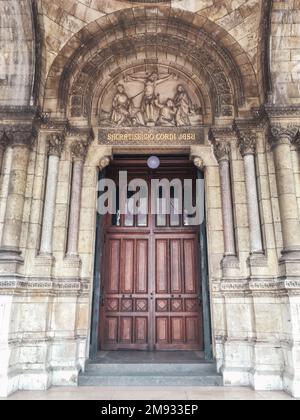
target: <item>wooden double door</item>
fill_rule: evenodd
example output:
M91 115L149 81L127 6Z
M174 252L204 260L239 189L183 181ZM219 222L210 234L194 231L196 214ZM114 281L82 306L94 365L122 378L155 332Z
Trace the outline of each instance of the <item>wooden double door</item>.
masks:
M203 350L202 317L200 278L199 226L192 226L183 214L157 215L151 214L150 203L148 214L127 216L119 214L119 210L113 215L106 215L104 223L104 250L102 258L102 283L100 321L100 350ZM186 160L162 160L161 167L155 171L148 170L145 158L138 161L116 160L106 175L118 182L119 170L127 170L129 179L142 178L150 185L152 179L196 179L195 168Z

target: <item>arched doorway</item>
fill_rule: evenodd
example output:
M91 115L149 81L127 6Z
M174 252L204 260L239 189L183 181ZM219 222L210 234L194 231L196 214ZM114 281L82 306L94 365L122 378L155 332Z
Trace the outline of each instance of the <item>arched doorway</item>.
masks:
M204 353L204 329L209 330L209 319L206 319L207 309L203 311L203 293L207 304L206 253L202 238L205 222L200 214L190 218L187 206L187 191L174 191L178 187L184 187L189 180L193 186L193 206L196 199L201 200L204 209L204 196L198 197L196 189L202 182L196 168L187 156L161 156L159 168L149 168L146 156L119 156L114 159L105 176L116 183L117 198L115 212L102 217L102 225L98 232L98 243L102 244L96 251L96 264L100 264L96 272L100 277L99 290L95 290L96 299L100 299L100 307L98 312L99 322L94 333L98 332L97 350L196 350ZM170 181L170 215L164 208L157 212L153 211L154 201L150 200L145 212L121 214L120 173L127 175L129 183L141 178L148 187L149 197L153 195L154 181ZM182 212L175 208L179 192L182 202ZM159 199L162 199L163 182L158 189ZM126 198L134 194L127 189ZM198 193L202 193L201 186Z

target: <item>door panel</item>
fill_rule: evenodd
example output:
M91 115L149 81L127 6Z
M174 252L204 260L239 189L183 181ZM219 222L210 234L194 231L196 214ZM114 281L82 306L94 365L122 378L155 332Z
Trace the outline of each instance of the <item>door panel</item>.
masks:
M139 217L133 216L130 222L117 211L116 215L107 217L104 229L105 242L102 263L102 273L103 283L100 328L100 340L99 347L103 350L203 350L201 299L198 239L199 226L187 226L182 216L176 217L164 216L164 223L159 223L159 217L152 215L149 208L149 213L141 223ZM159 178L190 178L192 169L186 169L186 162L184 167L162 168L161 173L154 174ZM129 178L139 177L145 179L150 184L153 175L147 168L137 170L132 166L132 174L129 170ZM119 168L116 166L112 171L111 177L117 177Z
M156 248L157 252L163 250L163 258L156 252L157 266L156 275L161 277L156 281L157 286L155 295L156 305L156 324L157 330L155 348L158 350L196 350L202 349L203 345L200 333L200 308L199 304L200 290L198 290L198 281L199 275L196 263L195 252L197 251L198 243L196 234L190 234L178 233L176 237L170 238L170 234L161 235L157 235L156 240ZM164 287L161 287L162 271L164 280ZM161 316L163 311L164 315L166 315L163 319ZM167 334L161 332L167 330ZM164 237L168 235L168 239ZM189 267L185 266L189 263Z
M109 264L105 265L104 278L103 302L101 309L101 321L104 322L104 330L100 322L101 349L106 350L131 349L138 349L147 350L149 345L149 319L150 295L148 289L148 281L149 239L131 234L121 235L119 237L114 234L107 234L105 245L104 262L105 260L105 255L109 255Z

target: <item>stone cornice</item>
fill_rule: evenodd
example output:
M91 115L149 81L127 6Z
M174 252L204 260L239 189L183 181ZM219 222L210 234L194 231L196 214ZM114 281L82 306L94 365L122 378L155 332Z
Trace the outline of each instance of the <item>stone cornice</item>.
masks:
M27 123L30 119L32 122L35 118L37 114L37 108L32 106L0 106L0 121L9 121L10 124L17 123L17 124L21 121L27 121Z
M265 110L270 119L276 118L280 118L282 119L287 118L300 117L300 105L283 106L265 105Z
M236 137L236 136L232 126L222 126L218 127L212 127L209 132L209 139L211 142L226 141L237 138Z

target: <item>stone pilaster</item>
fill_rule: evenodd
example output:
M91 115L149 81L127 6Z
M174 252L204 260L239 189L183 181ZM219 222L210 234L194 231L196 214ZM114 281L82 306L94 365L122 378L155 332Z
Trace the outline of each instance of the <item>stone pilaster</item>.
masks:
M250 264L256 265L257 259L264 258L263 244L261 226L257 181L256 166L255 159L257 143L257 136L255 132L251 130L242 131L238 130L238 146L244 161L246 188L248 212L248 216L250 233Z
M32 126L24 125L17 125L11 127L6 133L6 139L7 143L12 149L12 159L9 188L6 205L6 210L0 250L0 257L1 263L6 265L5 271L9 273L16 272L18 263L22 262L20 247L20 239L21 235L27 176L27 172L30 150L35 139L36 133Z
M291 143L296 139L298 132L298 127L286 127L281 125L271 126L271 129L269 140L273 151L275 164L277 185L279 203L281 219L283 244L282 257L282 262L300 261L300 222L298 216L298 209L296 195L293 169L291 153ZM296 274L293 270L289 271L288 266L284 267L288 270L281 274ZM300 272L299 267L295 270Z
M48 166L46 183L46 187L44 207L42 227L40 251L40 256L51 257L52 255L52 249L53 229L55 213L55 208L57 187L59 166L60 157L64 147L65 138L65 134L60 132L56 132L48 135L47 142L48 140Z
M225 252L222 264L225 273L227 269L235 268L239 268L236 249L236 245L234 229L234 221L231 182L230 163L230 153L231 155L230 143L223 137L217 137L212 131L210 135L214 150L215 156L219 164L220 181L221 185L222 207L222 211L224 234L224 242Z

